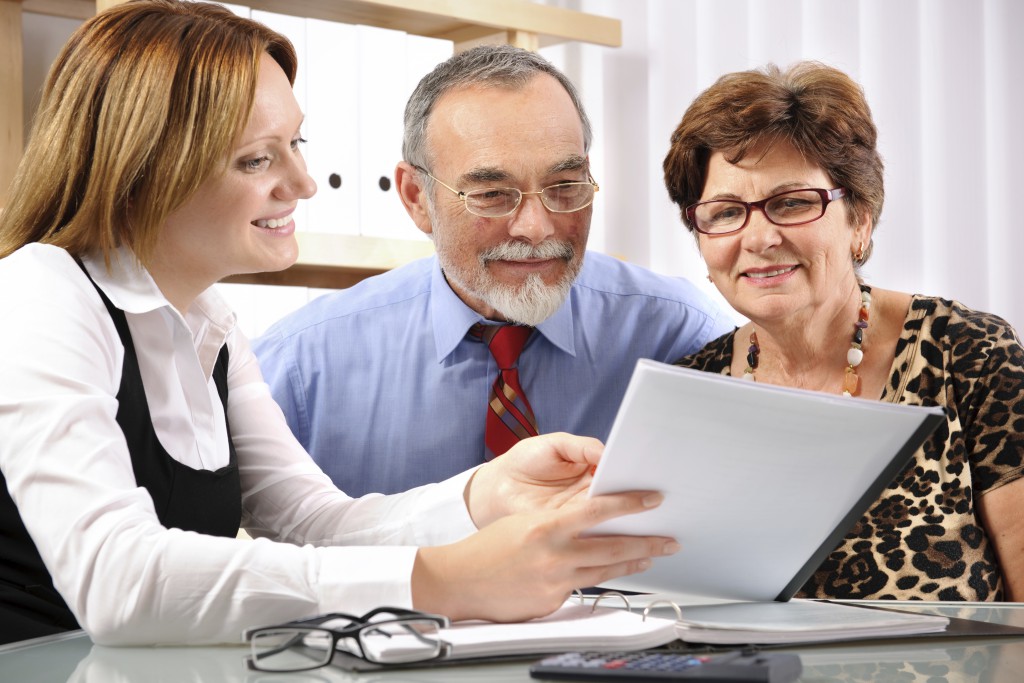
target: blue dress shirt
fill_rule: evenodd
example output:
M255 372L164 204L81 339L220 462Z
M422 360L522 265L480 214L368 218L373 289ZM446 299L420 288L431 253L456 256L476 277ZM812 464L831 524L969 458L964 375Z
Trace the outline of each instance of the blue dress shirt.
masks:
M483 319L451 291L434 257L428 257L319 298L275 324L253 344L263 372L296 437L335 483L350 495L396 492L449 477L484 461L484 430L489 392L499 370L486 345L467 337L468 328ZM732 317L685 279L661 276L596 252L587 252L583 267L564 305L536 329L519 359L520 382L536 414L540 433L560 431L606 439L637 359L648 358L671 363L734 328Z

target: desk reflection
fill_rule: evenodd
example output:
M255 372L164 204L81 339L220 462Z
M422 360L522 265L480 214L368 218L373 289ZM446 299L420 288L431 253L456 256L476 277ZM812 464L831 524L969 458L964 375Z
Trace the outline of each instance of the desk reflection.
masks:
M945 648L931 651L915 650L885 655L877 653L849 653L845 656L830 655L820 658L814 652L801 652L804 670L799 680L804 683L1013 683L1024 680L1024 642L1018 641L1003 644L993 643L973 646Z
M489 683L518 683L529 679L523 662L472 666L450 666L355 674L335 666L300 672L284 673L248 671L245 660L249 648L234 646L210 647L108 647L93 645L86 656L78 664L67 683L189 683L409 683L474 682L485 680Z
M519 683L530 681L527 663L452 666L355 674L334 666L298 673L272 673L247 671L244 659L247 649L239 647L215 647L111 648L94 645L69 678L67 683L158 683L215 682L236 683L458 683L462 682ZM1013 683L1024 680L1024 640L1008 639L962 646L938 647L934 642L908 643L899 647L889 644L794 649L802 658L804 669L799 681L809 683Z

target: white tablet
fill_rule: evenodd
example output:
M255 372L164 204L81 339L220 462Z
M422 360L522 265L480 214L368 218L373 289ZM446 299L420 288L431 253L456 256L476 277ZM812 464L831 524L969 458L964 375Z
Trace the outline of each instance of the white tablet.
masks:
M733 600L787 600L804 584L943 419L943 409L903 406L751 382L641 359L637 365L611 431L589 495L632 490L657 490L665 493L665 502L654 510L618 518L594 528L593 532L672 536L681 543L683 549L672 557L656 558L648 571L604 584L608 588L706 598Z

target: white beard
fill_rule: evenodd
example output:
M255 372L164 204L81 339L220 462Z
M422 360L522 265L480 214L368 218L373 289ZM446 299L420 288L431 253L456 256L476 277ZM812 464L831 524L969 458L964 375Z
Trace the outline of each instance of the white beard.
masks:
M447 259L443 247L437 250L440 265L447 278L471 295L497 311L508 321L520 324L535 326L554 314L564 302L581 268L582 258L578 258L570 244L551 240L535 246L516 241L508 241L487 250L479 255L480 269L472 273L464 273ZM546 285L539 274L530 274L521 286L515 287L494 281L487 268L488 262L494 260L516 260L530 258L564 258L569 265L562 278L554 285Z
M517 288L508 285L494 284L487 293L481 296L489 306L500 312L508 321L523 325L536 326L555 313L565 300L575 277L575 273L568 273L559 282L550 286L546 285L539 274L530 274L521 287Z

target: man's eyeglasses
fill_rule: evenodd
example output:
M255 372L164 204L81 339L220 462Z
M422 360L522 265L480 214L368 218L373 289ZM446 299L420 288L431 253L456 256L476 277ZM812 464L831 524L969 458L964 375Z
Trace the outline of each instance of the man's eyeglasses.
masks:
M759 209L770 223L781 226L793 226L806 224L817 220L823 216L829 203L847 195L845 187L830 190L820 189L802 189L783 192L755 202L745 202L738 200L713 200L696 203L687 207L685 211L687 219L692 226L702 234L719 235L741 231L749 222L752 209Z
M440 638L439 631L451 625L446 617L398 608L380 607L359 617L342 613L333 613L277 625L247 630L243 637L251 643L251 655L246 659L249 670L280 672L304 671L321 667L330 663L337 650L375 663L404 663L424 661L447 656L451 646Z
M552 213L570 213L582 210L593 202L595 194L600 188L588 172L588 181L558 183L545 187L538 191L524 192L515 188L495 187L466 191L457 190L438 179L422 167L416 166L417 169L462 199L468 211L475 215L488 218L498 218L510 215L518 209L525 195L539 195L542 203Z

